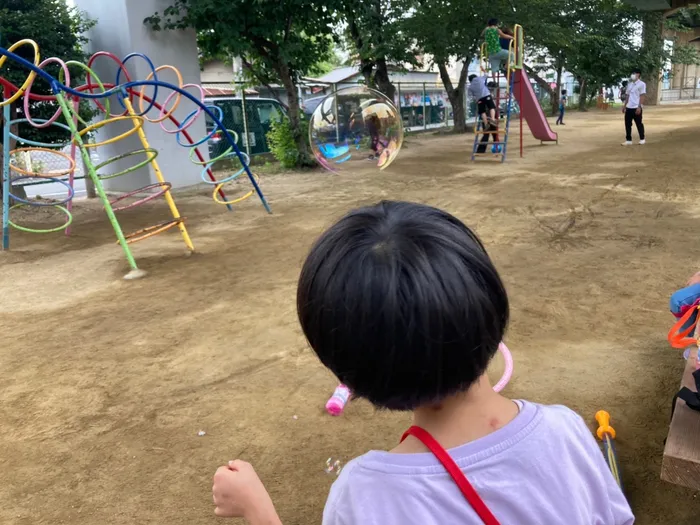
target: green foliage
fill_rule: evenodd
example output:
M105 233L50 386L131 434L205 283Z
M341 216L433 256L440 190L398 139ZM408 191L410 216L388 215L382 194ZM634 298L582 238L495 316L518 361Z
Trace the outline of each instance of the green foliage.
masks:
M172 6L143 20L155 30L194 28L198 33L198 43L202 54L207 57L239 56L246 60L248 66L258 77L266 82L283 80L277 76L284 69L295 79L309 71L311 67L330 57L328 38L331 33L330 25L333 21L326 2L319 0L283 0L279 1L239 0L175 0Z
M200 50L205 57L241 57L246 73L263 85L281 83L285 88L289 102L288 112L290 125L299 154L299 164L307 163L310 158L305 137L301 131L301 116L298 102L297 80L319 64L330 57L329 39L332 35L331 25L334 21L335 4L328 0L174 0L173 5L143 20L154 30L194 28L197 32Z
M290 169L303 163L293 130L287 118L279 120L273 120L270 129L266 136L271 153L284 169ZM307 135L307 123L303 120L301 130L305 138Z
M35 40L39 46L41 58L55 56L65 61L72 60L85 61L87 57L82 49L88 40L82 35L95 24L74 7L68 7L65 0L0 0L0 46L7 47L24 38ZM19 136L37 141L49 143L61 143L69 140L69 133L56 127L40 129L25 125L20 127ZM21 85L27 76L27 71L8 60L2 70L2 76L16 85ZM33 103L29 106L33 118L48 118L58 109L57 103ZM37 78L32 88L32 93L46 95L51 94L51 89L45 81ZM85 78L81 70L71 68L72 85L79 85ZM17 49L17 54L30 61L34 60L33 51L27 46ZM94 114L86 102L80 105L81 116L88 122ZM51 64L45 69L50 73L58 77L58 66Z
M665 28L667 32L667 38L673 42L673 48L671 52L670 59L673 64L686 65L700 64L700 52L696 46L689 44L684 44L680 42L679 36L684 33L688 33L692 31L694 27L700 26L700 6L679 9L674 15L665 21Z

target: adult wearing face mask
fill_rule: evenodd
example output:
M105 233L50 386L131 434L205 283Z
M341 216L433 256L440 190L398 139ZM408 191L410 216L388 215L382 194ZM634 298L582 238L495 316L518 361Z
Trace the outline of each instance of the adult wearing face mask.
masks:
M646 85L641 79L641 69L634 69L627 86L626 97L622 111L625 117L626 141L621 144L625 146L633 145L632 138L632 122L636 123L635 124L640 137L639 144L645 144L645 130L643 122L643 106L646 101Z

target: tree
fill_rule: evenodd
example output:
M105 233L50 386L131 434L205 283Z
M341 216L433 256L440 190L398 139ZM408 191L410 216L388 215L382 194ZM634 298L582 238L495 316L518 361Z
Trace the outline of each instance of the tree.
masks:
M482 40L482 32L486 26L486 13L503 18L512 17L512 9L509 3L498 0L487 1L483 0L466 1L462 0L409 0L406 10L413 13L403 21L405 32L414 38L417 51L431 56L433 61L437 66L453 110L455 132L466 132L466 122L465 92L469 65L477 54ZM451 59L460 65L459 74L456 84L450 79L449 68Z
M681 71L681 86L684 86L684 82L687 66L692 65L700 65L700 52L696 46L681 42L681 35L691 33L694 27L700 26L700 6L692 8L683 8L676 12L673 16L666 19L665 24L665 37L673 43L670 58L671 64L682 66Z
M404 16L405 3L401 0L345 0L339 13L339 21L346 29L346 36L367 86L378 89L393 101L395 97L395 88L389 77L389 63L400 64L416 64L415 55L410 52L411 47L409 38L402 30L401 20Z
M333 10L335 6L327 1L317 0L282 0L278 1L240 0L175 0L172 6L145 19L145 23L155 30L194 28L198 33L198 42L203 55L214 56L240 56L247 73L263 84L281 83L286 91L288 102L288 113L301 164L312 164L306 137L302 131L297 84L300 77L308 73L314 65L330 58L328 42L332 37Z
M83 34L95 24L74 7L68 7L65 0L0 0L0 45L5 48L22 39L28 38L37 42L42 57L60 57L63 61L74 60L84 62L87 57L82 49L87 40ZM17 135L31 140L53 144L59 144L69 141L70 133L55 126L40 129L24 124L12 131ZM19 87L27 77L28 71L9 60L3 66L2 76ZM33 118L48 118L59 108L57 103L38 102L30 104L30 110ZM37 78L32 87L32 94L48 95L52 93L49 85L44 81ZM17 49L17 54L30 61L34 60L33 50L26 45ZM71 68L72 85L78 85L84 77L81 70ZM81 116L88 122L94 114L86 102L81 107ZM20 119L24 116L20 104L14 103L11 113ZM58 66L51 64L46 69L50 73L58 77ZM12 192L23 197L22 188L18 188ZM14 139L9 148L15 149Z
M630 62L636 51L631 43L635 23L639 18L638 11L617 0L520 0L516 6L519 23L525 26L527 69L541 88L550 95L552 111L556 111L559 101L562 73L567 70L575 74L579 80L580 98L580 109L585 109L589 93L603 86L616 84L622 76L629 73ZM556 84L554 88L541 75L543 71L555 70Z
M579 109L585 110L587 94L594 96L601 88L618 84L620 79L628 75L634 64L637 53L631 38L635 31L634 25L637 21L636 11L616 0L577 0L573 16L578 28L574 46L568 58L568 67L579 79L581 90Z

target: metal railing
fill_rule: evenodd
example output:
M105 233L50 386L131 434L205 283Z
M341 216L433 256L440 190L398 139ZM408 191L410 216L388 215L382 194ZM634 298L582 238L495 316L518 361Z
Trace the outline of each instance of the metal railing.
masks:
M700 78L692 77L685 77L681 82L681 87L664 89L661 90L660 98L661 102L674 102L700 100Z

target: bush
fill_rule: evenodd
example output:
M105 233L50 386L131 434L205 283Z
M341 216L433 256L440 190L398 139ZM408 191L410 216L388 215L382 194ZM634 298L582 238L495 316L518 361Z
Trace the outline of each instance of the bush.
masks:
M269 132L266 137L271 153L284 169L288 169L296 167L303 164L300 153L297 147L289 119L284 118L280 121L273 121ZM308 130L308 123L302 120L301 127L301 132L305 138Z

